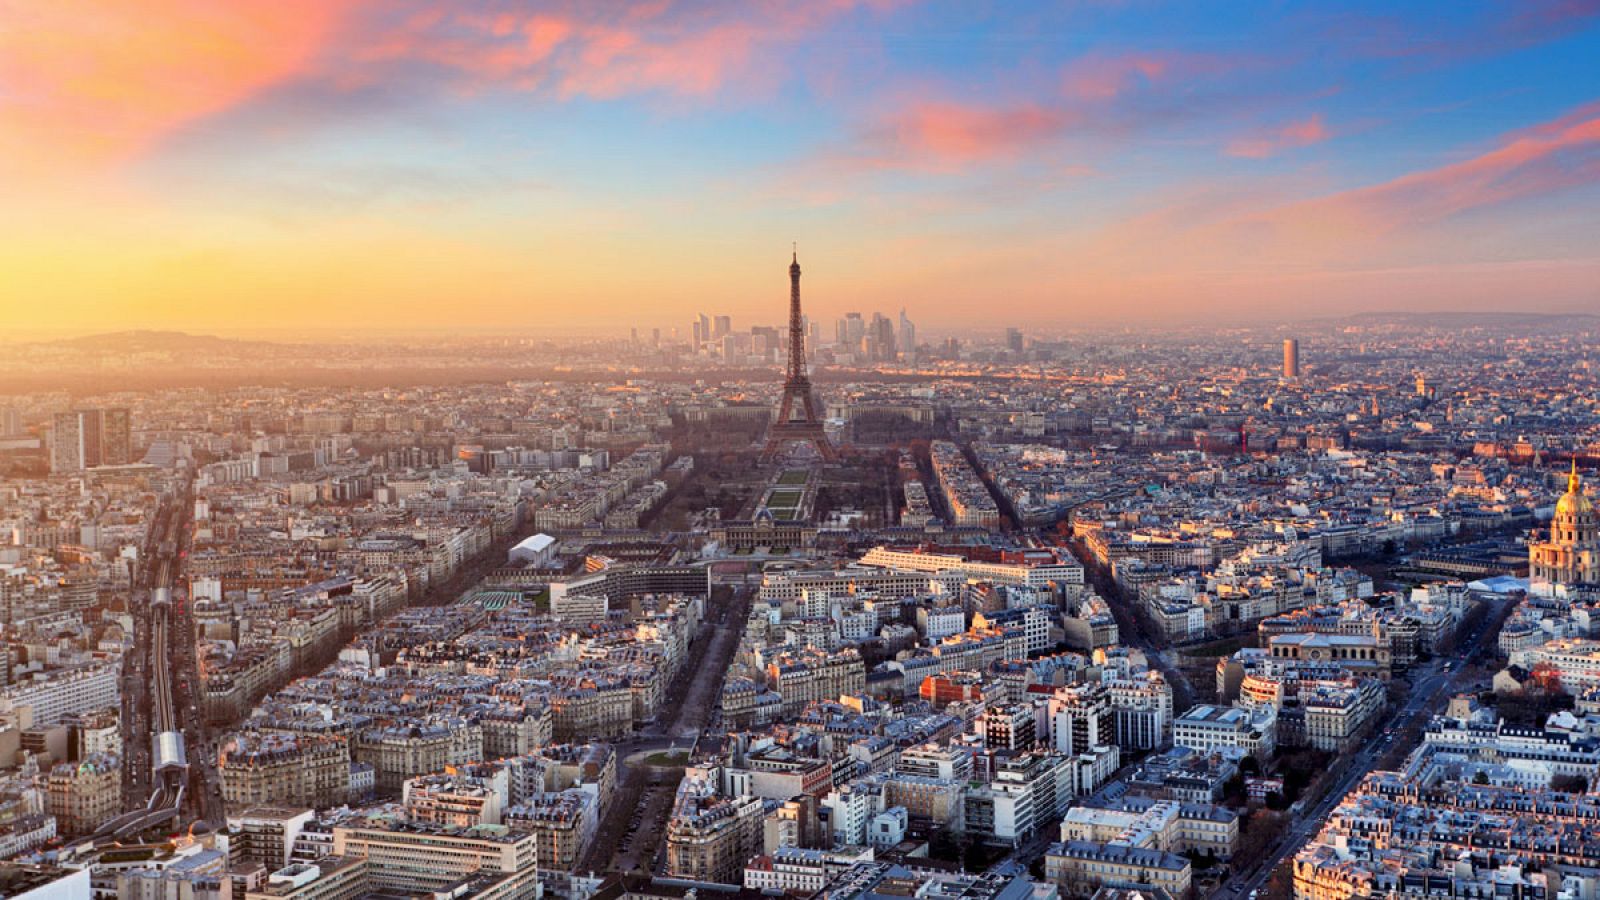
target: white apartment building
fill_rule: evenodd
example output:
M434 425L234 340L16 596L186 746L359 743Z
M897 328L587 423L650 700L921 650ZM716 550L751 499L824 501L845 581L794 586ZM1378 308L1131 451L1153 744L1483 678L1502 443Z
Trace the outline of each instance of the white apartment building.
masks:
M121 704L117 677L118 665L115 661L105 660L71 668L65 668L39 673L0 690L0 712L13 712L25 706L32 710L33 727L46 727L60 724L65 716L92 712Z
M1174 744L1204 751L1224 747L1238 747L1262 759L1269 758L1276 749L1276 716L1270 708L1223 707L1203 704L1193 707L1174 721Z

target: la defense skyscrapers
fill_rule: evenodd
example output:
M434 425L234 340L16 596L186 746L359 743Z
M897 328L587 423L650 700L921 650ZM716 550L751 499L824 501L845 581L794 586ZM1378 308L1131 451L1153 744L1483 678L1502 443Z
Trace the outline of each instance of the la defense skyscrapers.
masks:
M777 417L770 428L762 459L771 460L787 446L798 442L811 443L825 460L837 459L837 453L826 435L819 404L813 392L805 360L805 329L800 297L800 267L795 252L789 270L791 285L787 374Z

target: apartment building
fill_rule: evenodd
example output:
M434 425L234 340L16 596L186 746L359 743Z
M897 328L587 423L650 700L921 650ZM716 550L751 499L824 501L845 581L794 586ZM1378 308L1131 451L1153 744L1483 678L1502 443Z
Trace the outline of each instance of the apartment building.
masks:
M1121 844L1073 840L1050 845L1045 855L1045 877L1073 896L1088 897L1103 885L1141 884L1163 889L1174 897L1188 897L1192 882L1192 867L1186 858L1170 852Z
M271 872L262 888L246 892L244 900L358 900L370 892L371 888L367 862L362 858L322 857L314 863L296 863Z
M839 696L864 692L866 673L859 653L853 648L846 648L830 655L814 649L780 655L766 666L769 686L783 698L782 716L797 716L813 702L838 700Z
M32 727L49 727L59 724L69 716L81 715L120 705L118 677L120 664L119 660L105 659L34 673L0 688L0 712L12 712L25 707L32 710Z
M1173 717L1173 700L1171 687L1159 671L1151 670L1127 677L1115 678L1105 682L1108 698L1114 712L1116 744L1126 750L1150 750L1164 745L1171 736Z
M536 891L537 839L533 834L513 831L505 826L484 825L462 828L393 820L369 820L367 824L336 825L333 830L333 855L365 859L373 889L409 893L419 890L441 890L479 873L523 876L528 881L530 891Z
M573 788L561 791L545 792L531 796L505 810L504 823L517 831L533 834L536 841L538 863L541 868L570 871L593 840L600 816L600 796L594 791Z
M1272 710L1259 708L1223 707L1203 704L1193 707L1175 720L1173 738L1175 744L1192 748L1203 752L1219 748L1237 747L1263 760L1269 759L1276 749L1276 718Z
M1050 746L1059 752L1071 755L1086 753L1097 747L1114 743L1116 734L1116 713L1109 690L1100 683L1071 684L1057 689L1049 698L1046 708Z
M243 732L233 736L218 755L218 766L225 801L231 808L244 809L260 806L324 807L342 804L350 794L351 757L349 743L341 736L278 732Z
M686 782L680 790L673 813L668 821L666 836L666 872L669 876L728 884L740 884L745 863L761 851L764 808L761 799L749 796L733 798L718 796L699 786Z
M372 728L357 733L351 740L350 753L352 760L371 764L375 771L375 784L380 792L397 795L407 779L442 770L447 766L465 763L482 758L482 726L477 722L453 721Z
M122 811L122 762L119 757L108 754L96 754L76 763L65 762L52 767L46 779L47 811L56 818L58 834L67 837L76 837L91 834L103 823Z

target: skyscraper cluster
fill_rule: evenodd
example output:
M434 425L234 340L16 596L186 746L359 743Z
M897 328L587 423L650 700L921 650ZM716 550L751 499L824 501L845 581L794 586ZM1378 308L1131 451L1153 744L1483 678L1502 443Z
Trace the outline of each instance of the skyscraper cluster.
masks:
M868 318L858 312L849 312L835 322L832 334L825 334L823 324L809 317L804 320L807 353L814 358L822 353L822 358L846 364L913 361L916 357L917 339L916 325L902 308L896 320L876 311ZM767 364L784 362L785 355L782 328L757 324L745 330L734 330L731 315L713 316L701 313L690 322L690 347L693 355L720 359L729 364Z
M708 316L702 312L690 323L691 351L692 355L719 358L730 364L766 364L779 361L782 350L781 330L774 326L756 325L745 331L734 331L731 315Z
M895 321L875 311L869 321L857 312L850 312L836 322L835 339L832 350L836 358L842 361L860 363L905 361L914 359L916 352L916 327L902 308L898 320L898 330Z

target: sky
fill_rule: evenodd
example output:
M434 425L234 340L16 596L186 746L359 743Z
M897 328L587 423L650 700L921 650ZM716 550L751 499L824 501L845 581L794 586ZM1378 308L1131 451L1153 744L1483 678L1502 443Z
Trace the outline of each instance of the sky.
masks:
M1600 0L1402 2L758 0L460 0L0 0L0 329L17 333L155 328L217 333L686 329L694 313L732 314L738 327L784 318L790 248L798 244L809 314L905 310L924 330L1272 322L1368 311L1600 311Z

